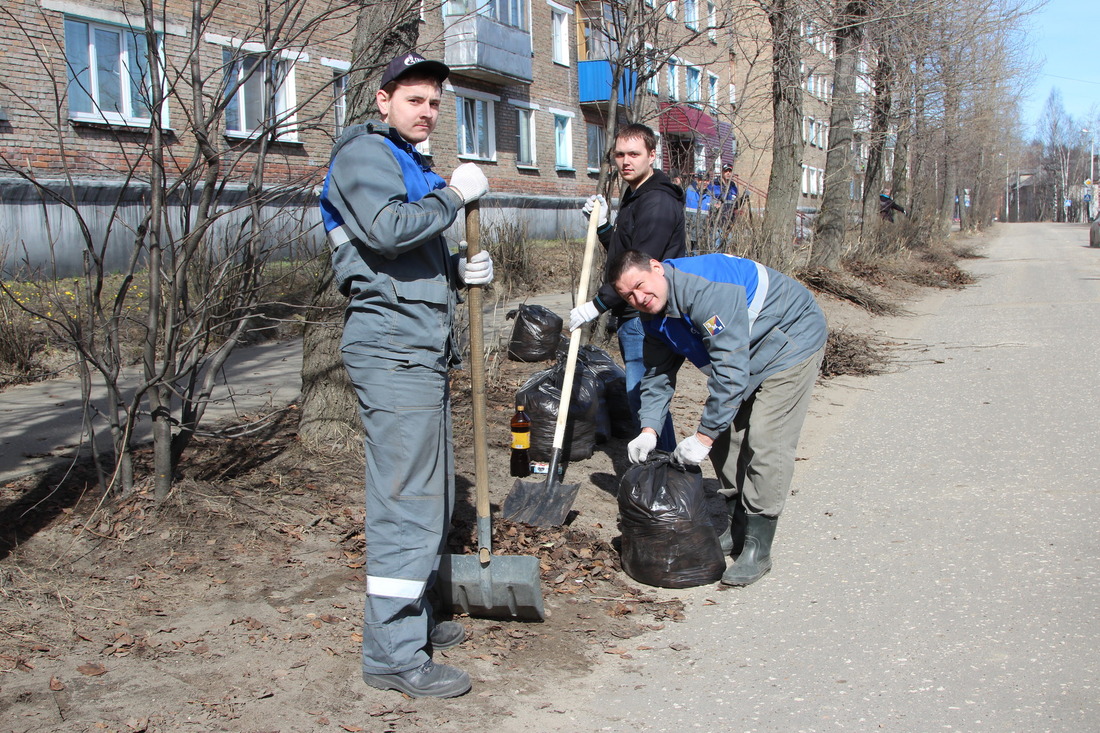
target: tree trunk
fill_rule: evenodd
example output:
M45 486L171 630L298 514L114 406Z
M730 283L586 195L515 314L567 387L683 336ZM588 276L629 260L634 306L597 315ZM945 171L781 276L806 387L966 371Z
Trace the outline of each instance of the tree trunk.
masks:
M376 98L377 84L385 67L391 60L399 55L415 49L419 39L419 26L420 0L395 0L385 3L362 0L357 18L355 33L352 45L352 64L348 75L347 96L347 122L349 126L363 122L377 114Z
M939 232L945 240L950 234L953 220L958 176L954 150L958 120L958 93L949 85L946 91L944 99L944 140L942 157L944 169L942 174L943 190L939 210Z
M909 200L909 169L908 162L910 141L912 137L912 108L907 95L903 103L903 109L897 116L896 138L891 179L892 197L910 213L913 204Z
M299 433L302 443L308 447L326 449L355 442L362 429L354 393L343 365L339 347L342 329L342 297L331 284L320 286L312 303L303 336L302 393ZM377 113L375 92L385 66L392 58L415 48L419 32L419 0L398 0L392 3L363 3L359 12L352 52L352 66L349 74L347 119L349 125L361 123Z
M803 148L802 131L801 43L799 3L795 0L776 0L766 9L771 29L773 49L772 90L773 122L773 152L763 229L768 257L778 266L788 256L793 240L800 186Z
M814 244L810 261L811 267L835 269L839 266L851 207L850 183L854 176L853 151L853 111L858 51L862 34L860 19L867 14L867 5L861 0L844 3L838 10L835 42L834 81L824 188L820 210L815 222Z
M875 250L878 229L881 219L879 215L879 195L884 183L884 152L890 117L893 91L890 81L893 73L888 46L884 43L878 46L878 60L873 77L874 99L870 132L868 161L864 179L863 202L863 225L861 235L862 248L866 251Z
M308 324L303 336L302 396L300 401L299 438L304 445L327 450L351 450L361 445L362 430L355 393L345 370L340 351L344 297L332 286L330 276L328 287L323 287L313 300L306 319Z

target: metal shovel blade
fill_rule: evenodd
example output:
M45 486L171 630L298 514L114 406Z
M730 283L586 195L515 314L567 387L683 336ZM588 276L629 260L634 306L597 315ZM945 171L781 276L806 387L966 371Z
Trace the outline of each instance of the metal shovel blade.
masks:
M542 481L527 481L517 479L505 500L502 509L502 515L509 520L541 527L563 525L579 491L580 483L563 484L557 469L560 458L560 449L557 449L552 457L546 479Z
M461 612L478 617L540 621L544 619L543 601L541 592L539 558L532 556L496 556L490 554L488 562L482 563L477 555L441 555L438 583L443 602L454 612Z

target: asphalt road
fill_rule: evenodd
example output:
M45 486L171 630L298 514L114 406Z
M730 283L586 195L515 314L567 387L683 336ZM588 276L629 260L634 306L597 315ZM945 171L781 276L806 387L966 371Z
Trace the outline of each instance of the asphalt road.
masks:
M1100 731L1100 533L1100 418L1100 249L1087 249L1087 228L1080 225L1004 225L987 250L988 258L964 263L982 282L967 289L935 294L914 307L914 316L886 321L884 335L898 342L898 363L892 373L872 378L838 380L818 393L803 440L793 495L778 526L772 574L749 588L721 591L714 586L672 593L688 600L687 620L648 636L611 642L632 658L603 653L595 673L563 688L554 702L538 710L517 710L513 731L997 731Z

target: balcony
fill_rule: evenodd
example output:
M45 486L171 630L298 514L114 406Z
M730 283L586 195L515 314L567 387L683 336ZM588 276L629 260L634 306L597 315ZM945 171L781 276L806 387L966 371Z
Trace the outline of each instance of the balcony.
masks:
M579 103L584 104L592 104L605 103L610 100L612 87L614 68L611 61L607 60L578 61ZM628 106L633 103L637 84L637 75L635 71L623 68L619 84L617 103L622 106Z
M496 84L504 84L518 82L529 84L533 80L531 35L521 29L501 23L488 16L475 14L456 17L448 17L444 19L445 56L444 61L454 73Z

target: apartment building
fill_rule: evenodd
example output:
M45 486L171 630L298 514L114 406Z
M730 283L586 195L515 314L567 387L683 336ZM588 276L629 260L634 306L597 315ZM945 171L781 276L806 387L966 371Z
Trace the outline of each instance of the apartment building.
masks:
M83 219L109 245L107 261L124 261L142 224L153 172L163 166L181 222L203 190L212 190L220 207L234 207L258 190L271 191L257 209L270 215L273 241L290 232L317 239L315 198L332 143L344 126L356 6L301 0L270 6L235 0L203 9L210 13L196 18L191 4L170 0L149 12L126 0L15 0L0 23L0 39L7 50L0 65L0 233L9 246L6 266L36 251L59 259L63 270L78 269L86 244L72 211L92 212ZM767 174L758 164L741 174L738 84L765 78L757 64L746 73L734 49L746 25L729 21L734 0L643 0L644 11L628 29L620 4L555 0L426 0L420 9L419 50L450 65L440 124L422 148L444 177L459 163L472 160L485 168L493 191L483 204L483 219L521 218L535 237L577 236L584 223L576 212L580 199L593 192L608 149L604 125L609 114L649 123L660 134L659 166L673 172L719 171L726 163L762 196ZM809 150L826 138L820 129L806 141ZM150 69L148 46L155 43L159 64Z

